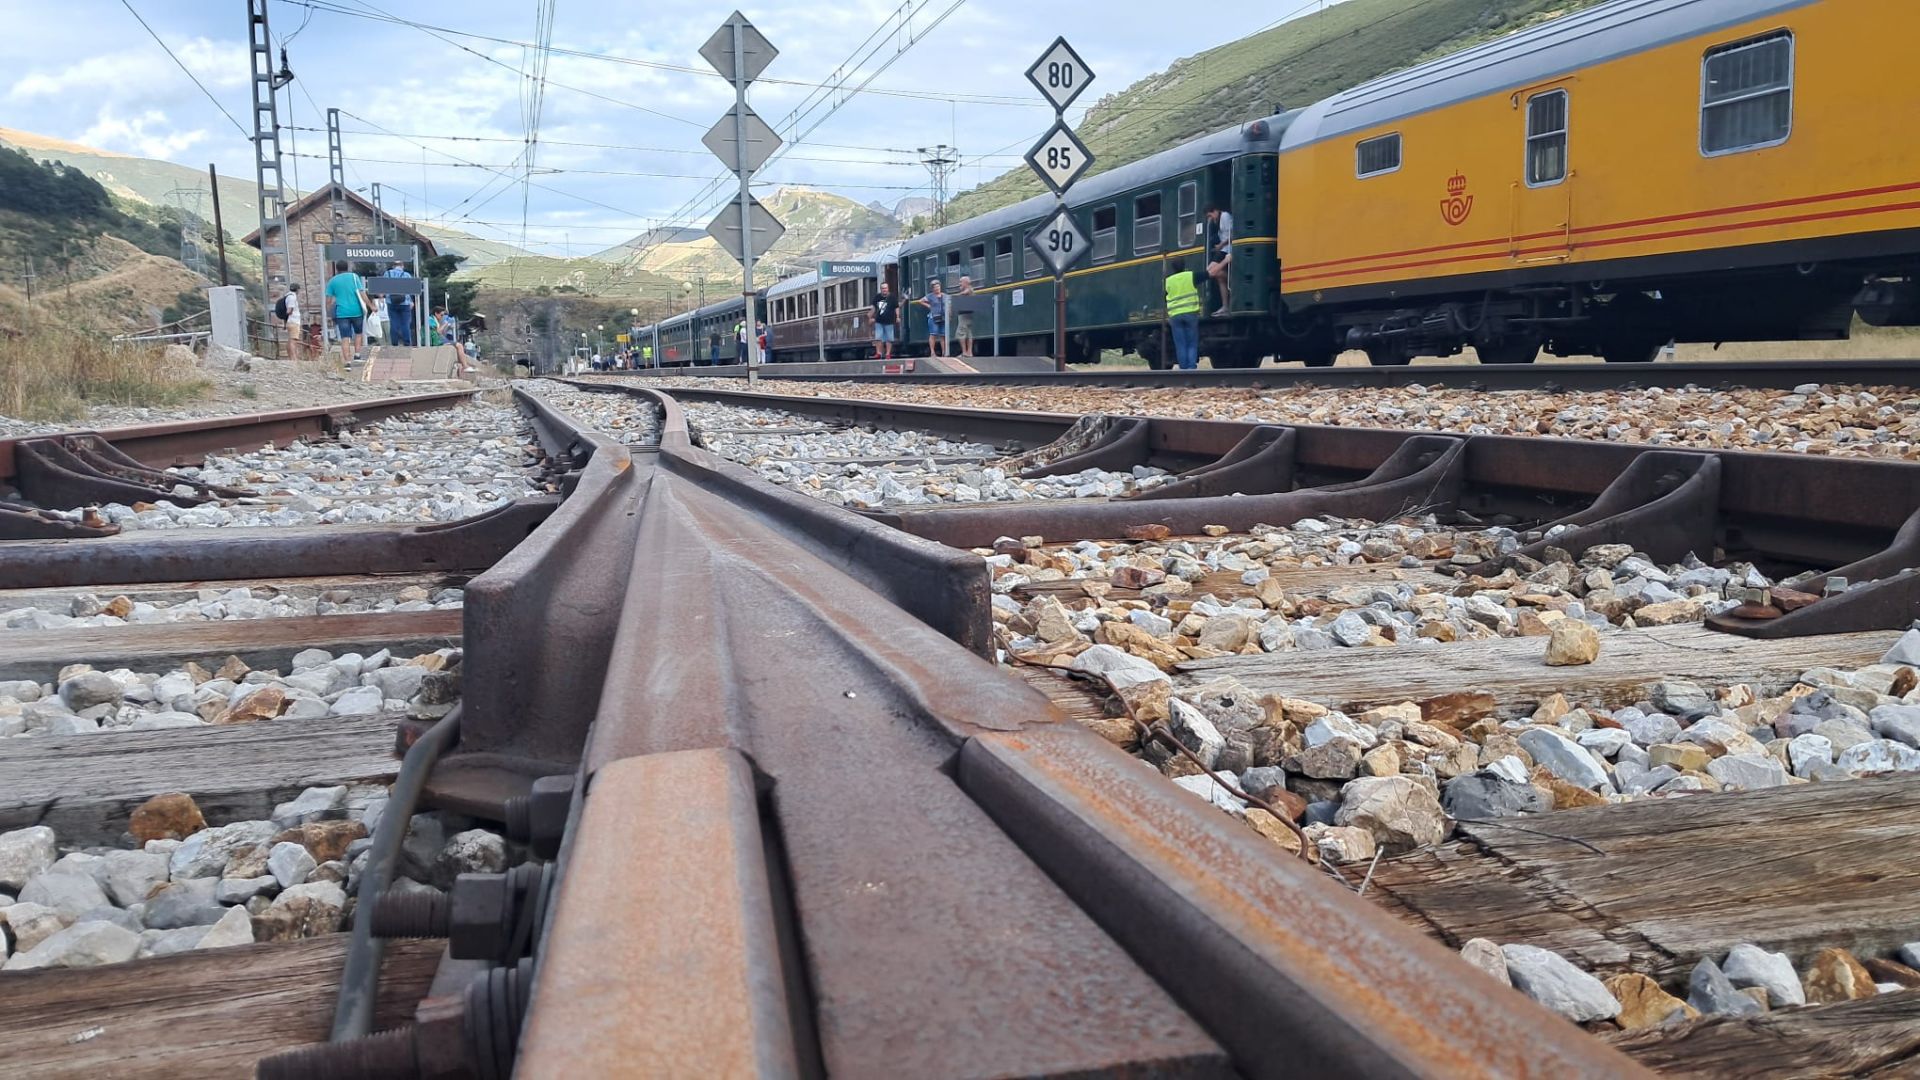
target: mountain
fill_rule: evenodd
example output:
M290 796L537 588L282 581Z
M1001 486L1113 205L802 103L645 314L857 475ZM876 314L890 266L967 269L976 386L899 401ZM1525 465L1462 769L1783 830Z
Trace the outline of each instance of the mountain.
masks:
M622 263L652 247L663 244L681 244L695 242L707 235L704 229L691 227L677 228L658 227L644 232L621 243L593 254L591 258L611 262Z
M1076 131L1097 159L1090 175L1131 162L1202 134L1268 115L1281 108L1297 108L1382 75L1602 2L1598 0L1344 0L1316 12L1185 58L1095 103ZM949 221L976 215L1042 193L1043 186L1024 165L954 197L948 208Z
M481 268L463 267L457 277L476 280L489 287L535 287L568 288L593 295L662 298L685 292L685 284L706 281L710 300L740 278L740 266L700 229L654 229L588 258L519 257ZM785 234L756 266L756 286L813 268L818 261L863 253L891 242L901 234L901 224L890 215L836 194L788 185L762 201L785 226Z
M0 145L21 149L37 160L55 160L82 171L116 196L149 204L157 208L170 208L210 221L213 216L206 171L162 160L142 158L86 146L39 134L0 127ZM516 246L475 236L447 226L415 224L445 252L465 255L469 268L528 253ZM256 186L253 180L222 176L218 177L222 222L229 236L236 240L258 228ZM288 191L289 202L299 198L298 192Z

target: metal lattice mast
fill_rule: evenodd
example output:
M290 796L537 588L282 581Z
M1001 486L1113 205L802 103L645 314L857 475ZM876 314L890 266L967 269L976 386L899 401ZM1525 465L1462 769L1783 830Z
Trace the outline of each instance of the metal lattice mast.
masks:
M290 270L285 215L286 203L275 89L282 84L274 71L267 12L267 0L248 0L252 82L257 211L260 227L260 246L263 262L263 304L270 308L288 283Z
M374 210L374 227L375 231L374 242L380 244L385 244L389 242L389 233L386 216L383 211L381 185L376 181L371 183L371 197Z
M922 162L929 170L932 182L933 220L936 227L946 225L946 208L949 176L959 163L959 153L957 148L942 143L932 147L920 147L919 152L923 154Z
M341 140L338 108L328 108L327 113L327 128L330 192L330 222L331 242L336 244L345 243L347 239L343 234L345 223L345 197L344 159Z

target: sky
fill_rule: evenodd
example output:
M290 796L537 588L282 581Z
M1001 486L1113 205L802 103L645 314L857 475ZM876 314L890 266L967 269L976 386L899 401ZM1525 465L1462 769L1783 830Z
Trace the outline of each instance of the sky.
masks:
M722 170L699 139L733 105L733 89L699 59L698 49L734 9L730 4L664 0L269 0L274 44L285 47L296 80L280 97L286 179L303 191L327 180L325 109L341 109L346 180L357 189L378 181L388 209L553 255L586 255L656 225L704 227L724 193L711 184ZM781 52L749 94L750 105L776 128L803 106L823 121L755 180L762 197L783 184L806 185L889 205L931 192L918 148L944 143L959 148L962 164L948 184L955 193L1008 169L1051 122L1051 112L1022 73L1056 35L1065 35L1097 75L1071 114L1184 56L1257 31L1302 6L1294 0L1211 0L1205 18L1167 27L1165 0L779 0L739 8ZM243 177L253 177L246 0L7 0L7 33L0 36L0 125ZM552 9L544 94L532 76L541 7ZM850 97L822 90L850 65L867 89ZM531 177L523 155L536 96L538 121Z

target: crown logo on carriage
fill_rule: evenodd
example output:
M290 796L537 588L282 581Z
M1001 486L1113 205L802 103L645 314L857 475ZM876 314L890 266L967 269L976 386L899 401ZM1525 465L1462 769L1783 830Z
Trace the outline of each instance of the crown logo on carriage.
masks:
M1464 174L1456 173L1447 182L1448 196L1441 201L1442 218L1451 226L1457 226L1463 223L1471 213L1474 197L1466 192L1468 181Z

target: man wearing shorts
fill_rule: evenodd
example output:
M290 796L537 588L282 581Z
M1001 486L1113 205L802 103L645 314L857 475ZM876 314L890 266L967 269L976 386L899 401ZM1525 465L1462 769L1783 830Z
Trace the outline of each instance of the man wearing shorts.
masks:
M930 282L928 294L915 302L927 308L930 356L945 356L946 350L948 299L945 294L940 280L936 278Z
M976 294L970 276L962 275L959 280L957 291L950 300L950 306L954 312L955 331L960 343L962 358L974 358L974 307Z
M877 356L883 360L892 360L893 349L897 336L897 325L899 308L898 301L892 296L888 283L882 282L879 286L878 293L872 305L872 315L874 326L874 345Z
M335 273L325 287L325 301L340 340L343 367L360 360L365 348L364 320L368 309L363 278L352 272L348 263L339 262L334 265Z

